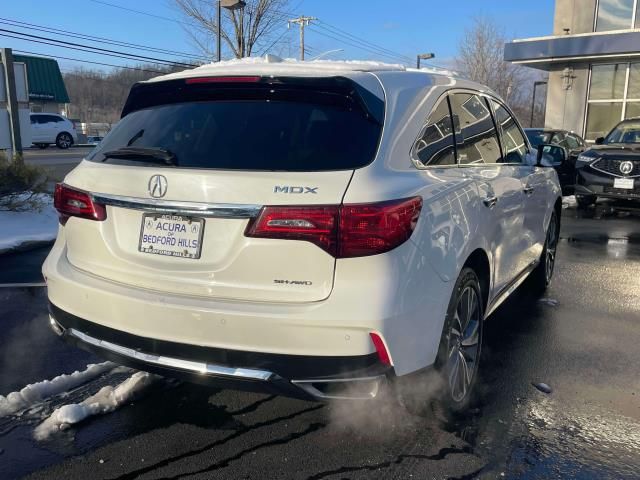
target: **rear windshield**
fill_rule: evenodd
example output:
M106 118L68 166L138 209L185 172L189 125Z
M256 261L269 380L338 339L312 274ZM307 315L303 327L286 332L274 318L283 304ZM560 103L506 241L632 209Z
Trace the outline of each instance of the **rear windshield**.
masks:
M226 86L217 85L185 85L166 96L159 95L163 104L154 105L152 100L129 99L122 119L91 154L89 160L96 162L158 166L158 164L138 159L108 158L105 153L128 147L138 147L168 150L174 157L176 164L166 167L241 170L292 171L316 171L354 169L369 164L375 157L382 128L381 119L366 106L372 102L373 95L363 95L352 87L328 88L312 88L306 86L276 85L242 85Z

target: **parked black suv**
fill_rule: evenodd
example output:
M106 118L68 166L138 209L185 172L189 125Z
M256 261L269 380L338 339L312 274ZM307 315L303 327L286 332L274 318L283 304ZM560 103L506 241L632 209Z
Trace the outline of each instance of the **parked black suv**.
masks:
M524 131L532 146L536 148L540 145L547 144L558 145L566 149L566 160L554 166L557 172L564 195L569 195L574 193L574 187L576 176L575 167L577 157L589 147L584 140L575 133L564 130L556 129L528 128Z
M633 200L640 200L640 117L620 122L607 136L596 139L596 145L579 155L576 162L576 179L575 194L579 206L586 207L595 203L598 197Z

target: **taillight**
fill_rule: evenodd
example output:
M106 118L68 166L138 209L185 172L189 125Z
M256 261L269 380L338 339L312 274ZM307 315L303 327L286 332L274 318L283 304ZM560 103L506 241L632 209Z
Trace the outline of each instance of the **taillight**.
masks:
M370 337L374 345L376 352L381 363L385 365L391 365L391 360L388 351L384 342L381 336L377 333L371 331Z
M106 219L106 209L104 205L93 202L89 194L71 188L63 184L59 183L55 186L54 201L54 205L59 214L60 222L64 225L69 217L78 217L98 221L102 221Z
M225 76L221 77L199 77L187 78L185 81L186 84L193 84L216 83L256 83L261 80L261 76Z
M349 258L373 255L390 251L408 240L416 226L422 205L421 196L412 198L376 203L343 205L339 206L268 206L263 208L260 215L248 225L245 234L249 237L285 239L308 241L315 244L336 258Z

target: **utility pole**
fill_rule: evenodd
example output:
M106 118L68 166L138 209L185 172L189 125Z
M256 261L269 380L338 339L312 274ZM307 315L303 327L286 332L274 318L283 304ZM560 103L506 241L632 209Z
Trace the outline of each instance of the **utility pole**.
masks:
M292 23L299 25L300 31L300 60L304 61L305 57L304 44L304 31L305 27L310 25L312 21L319 20L315 17L310 17L301 15L300 17L293 19L288 20L288 29Z
M0 48L0 62L3 64L0 66L4 71L5 85L0 88L6 88L7 110L8 111L11 142L13 148L13 152L22 155L22 142L20 130L19 110L16 89L12 49L8 48Z

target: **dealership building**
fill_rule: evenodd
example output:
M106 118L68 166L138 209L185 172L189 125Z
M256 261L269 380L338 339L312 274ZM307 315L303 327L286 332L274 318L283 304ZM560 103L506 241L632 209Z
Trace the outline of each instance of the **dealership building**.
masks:
M626 118L640 117L640 0L556 0L553 36L515 40L505 45L504 60L549 72L547 91L545 126L549 128L560 128L576 132L590 142L605 134L619 121Z

